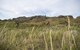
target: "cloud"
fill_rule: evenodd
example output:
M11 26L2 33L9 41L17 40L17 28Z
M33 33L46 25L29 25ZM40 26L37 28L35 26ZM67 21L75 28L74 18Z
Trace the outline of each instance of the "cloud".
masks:
M71 15L76 16L80 15L79 12L80 14L80 9L79 4L80 6L80 0L0 0L0 19L11 18L21 16L25 16L23 15L27 16L38 15L45 15L50 16L63 15Z

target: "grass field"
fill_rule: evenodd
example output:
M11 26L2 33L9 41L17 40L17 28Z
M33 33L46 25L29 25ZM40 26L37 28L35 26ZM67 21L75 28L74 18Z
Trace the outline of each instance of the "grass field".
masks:
M23 25L23 24L18 27L20 28L16 28L14 23L12 22L4 22L0 23L0 50L80 50L80 28L76 26L71 26L71 28L72 29L68 30L68 26L54 26L50 25L38 26L31 26Z

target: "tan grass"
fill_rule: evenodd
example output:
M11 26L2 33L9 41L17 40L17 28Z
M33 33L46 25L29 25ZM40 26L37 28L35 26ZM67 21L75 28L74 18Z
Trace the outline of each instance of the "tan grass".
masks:
M30 38L31 43L32 42L31 46L32 44L32 50L34 50L34 46L32 37L34 29L36 28L34 26L31 31Z
M66 32L64 33L63 34L61 46L61 50L64 50L65 49L64 45L65 45L69 46L69 50L73 50L73 47L76 46L75 39L72 33L71 32L71 27L70 23L70 19L67 15L68 24L68 28ZM73 44L72 42L73 40ZM66 40L67 39L69 40ZM66 44L66 42L67 42L67 43ZM69 42L69 43L68 44L68 42Z
M45 50L48 50L48 44L47 44L46 33L45 34L43 32L44 42L45 42ZM47 32L47 31L46 31Z
M51 29L49 35L50 33L50 40L51 50L54 50L53 46L52 37L52 31Z

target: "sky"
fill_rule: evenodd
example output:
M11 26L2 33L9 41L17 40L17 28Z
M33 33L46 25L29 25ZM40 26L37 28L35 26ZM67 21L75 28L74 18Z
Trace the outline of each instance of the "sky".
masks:
M4 19L15 18L21 16L26 16L27 17L36 15L40 15L53 16L66 15L74 15L72 16L76 17L80 15L80 0L0 0L0 19Z

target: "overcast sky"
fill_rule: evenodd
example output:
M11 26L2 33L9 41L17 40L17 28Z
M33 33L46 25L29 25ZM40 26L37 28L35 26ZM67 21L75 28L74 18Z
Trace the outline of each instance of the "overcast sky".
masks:
M75 17L80 15L80 0L0 0L0 19L7 19L5 18L9 19L7 18L12 18L20 16L28 16L41 15L53 16L64 15L71 15L75 16Z

